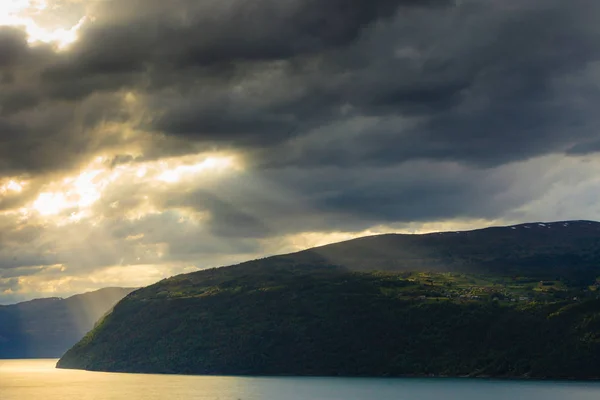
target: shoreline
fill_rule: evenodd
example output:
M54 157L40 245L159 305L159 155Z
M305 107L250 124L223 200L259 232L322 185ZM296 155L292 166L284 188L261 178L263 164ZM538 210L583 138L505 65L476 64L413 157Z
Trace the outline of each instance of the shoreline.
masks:
M600 377L587 378L569 377L564 378L552 377L509 376L477 375L449 375L427 374L384 375L304 375L282 374L275 375L245 374L201 374L169 372L145 372L123 371L98 370L62 367L55 366L55 369L116 374L147 375L182 376L199 377L224 377L247 378L303 378L328 379L332 378L351 379L432 379L465 380L478 380L501 381L526 382L581 382L586 383L600 382Z

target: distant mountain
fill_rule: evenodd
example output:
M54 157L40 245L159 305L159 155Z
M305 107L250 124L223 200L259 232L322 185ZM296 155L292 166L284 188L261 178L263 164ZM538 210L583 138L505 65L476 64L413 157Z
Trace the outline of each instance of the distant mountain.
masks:
M59 357L93 328L94 324L104 315L120 300L135 289L129 288L106 288L97 291L73 296L65 299L57 298L38 299L7 306L0 306L0 358L54 358Z
M589 221L570 221L555 223L536 223L463 232L450 232L422 235L386 235L362 238L303 251L174 277L137 291L126 298L60 360L57 367L126 372L252 375L317 375L384 376L424 375L562 378L600 378L600 223Z

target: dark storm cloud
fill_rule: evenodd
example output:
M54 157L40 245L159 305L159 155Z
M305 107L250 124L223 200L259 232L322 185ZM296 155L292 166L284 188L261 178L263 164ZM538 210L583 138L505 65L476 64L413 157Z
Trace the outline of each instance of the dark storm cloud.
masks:
M61 102L44 102L40 104L26 96L15 103L15 96L8 96L4 115L0 112L0 171L7 175L18 174L42 174L72 167L81 162L87 162L91 154L111 143L111 132L98 136L94 130L106 120L115 120L120 113L117 102L109 96L89 98L79 104L72 104ZM0 93L0 99L5 97Z
M313 97L321 99L323 91L336 101L314 108L324 125L274 151L276 165L297 164L311 167L318 163L333 165L393 165L412 159L448 160L492 166L554 152L563 152L575 143L584 143L598 136L600 121L592 106L600 100L597 75L590 75L589 70L600 58L600 49L595 45L600 39L600 31L594 21L600 10L596 5L588 2L545 2L543 6L527 2L508 10L503 10L503 2L479 2L476 8L466 3L462 9L435 11L412 15L410 20L399 16L394 24L375 31L370 38L344 53L344 57L330 60L343 70L343 61L361 59L344 71L348 78L340 82L338 74L331 74ZM364 128L353 124L361 117L374 118ZM330 110L331 114L322 120L324 108ZM302 104L311 102L304 97Z
M117 18L118 4L105 8L107 22L88 28L77 48L46 72L48 80L74 95L126 86L137 88L149 116L142 127L202 144L209 148L236 148L250 152L263 167L335 165L357 167L361 165L394 165L414 159L447 160L490 166L580 147L596 138L600 122L591 106L600 100L588 70L600 57L600 30L595 22L600 6L586 1L523 2L482 0L432 7L432 2L354 2L348 9L339 2L292 1L247 3L229 2L180 2L178 7L151 2L142 13L126 12L136 8L130 4ZM358 118L371 118L373 122L361 131L351 124ZM77 78L67 83L58 78L62 75Z
M77 102L62 101L53 96L51 86L43 84L40 79L43 69L54 62L59 55L49 45L41 45L32 46L27 43L25 33L19 28L0 27L0 174L5 175L37 175L71 168L79 163L87 161L90 155L109 144L111 137L109 133L99 135L94 131L106 121L122 121L124 113L120 108L120 99L111 93L93 94Z
M553 153L588 153L599 140L600 118L594 106L600 100L598 64L600 53L599 3L582 0L565 1L502 0L426 1L307 0L211 1L112 0L98 3L91 21L80 31L80 40L65 52L53 52L48 46L28 47L15 29L0 32L5 77L0 96L0 160L1 171L43 171L74 165L109 145L117 147L118 139L90 133L105 122L124 122L146 131L140 155L121 154L111 161L114 166L171 155L217 150L240 151L245 157L245 181L223 181L217 188L172 194L159 205L165 208L187 207L208 213L211 232L221 236L261 237L304 230L361 229L373 223L465 217L494 218L526 201L525 197L502 198L502 189L509 184L489 179L496 169L513 162ZM137 116L121 110L121 89L135 93ZM448 165L459 165L461 172L436 171ZM138 197L121 200L135 207Z
M535 2L494 1L368 1L262 0L257 2L229 1L103 1L94 11L95 20L85 25L73 49L44 59L38 71L41 78L37 90L14 84L4 92L4 113L12 113L52 102L72 104L95 93L109 93L123 88L137 92L145 117L138 127L182 139L175 153L185 151L190 140L208 149L238 149L250 152L261 166L303 165L393 165L413 159L450 160L491 166L554 152L561 152L595 140L600 122L590 108L599 98L598 90L579 91L587 82L576 81L599 56L600 30L595 22L600 6L583 0ZM0 43L8 49L5 64L21 58L22 40L12 31ZM349 136L339 127L347 127L357 118L376 118L374 124ZM9 133L17 129L21 138L30 131L9 119L3 123ZM65 141L82 141L78 135L63 133ZM57 132L69 131L69 124L52 129Z
M250 2L239 0L216 1L210 0L201 1L179 0L166 3L158 0L131 0L126 2L111 0L102 3L95 11L100 21L84 28L81 39L70 55L66 56L63 65L57 65L55 72L77 72L81 74L116 73L164 67L170 65L179 68L245 61L289 59L300 55L317 53L353 42L368 25L382 18L392 18L398 8L451 4L449 0L334 0L326 2L315 0L261 0Z
M74 155L92 154L102 148L90 133L99 123L123 120L112 109L117 103L114 99L103 106L97 103L83 115L69 115L65 110L81 109L89 97L102 94L107 97L121 89L133 89L147 95L147 102L161 107L147 110L154 123L142 125L150 130L183 136L187 140L188 134L221 142L223 137L237 138L251 147L272 141L260 138L289 128L290 117L276 110L270 115L260 115L265 111L247 103L237 110L241 113L227 114L227 105L239 106L226 100L234 82L244 82L250 71L266 67L268 63L295 59L302 56L321 57L322 53L351 45L371 25L380 20L390 20L399 8L432 7L450 4L442 0L362 0L321 2L315 0L257 1L180 1L172 2L131 0L127 1L105 1L89 6L93 16L79 33L80 39L66 52L57 52L47 45L28 46L21 28L0 28L0 67L1 71L0 123L4 139L1 170L10 173L28 173L72 167L83 158ZM187 103L186 93L211 84L224 94L221 102L180 108L175 104L163 104L161 89L175 94ZM57 10L66 10L72 24L81 4L58 1L40 21L44 26L55 26ZM172 148L173 153L181 152L180 148ZM43 125L43 135L37 129ZM181 148L193 148L182 143ZM152 153L152 146L145 146Z
M252 208L248 210L248 206L241 203L238 199L243 199L244 195L251 194L256 200L256 193L246 193L243 189L239 192L226 194L202 189L198 189L188 194L184 194L174 199L167 199L163 205L167 207L183 207L190 208L195 211L206 211L210 213L210 219L207 224L211 229L211 233L217 236L224 237L266 237L275 234L268 226L274 219L275 215L270 216L262 210ZM266 206L273 203L262 203Z
M27 39L25 34L22 30L10 27L0 27L0 69L5 69L15 65L23 55L27 46Z
M386 168L363 168L351 170L338 168L310 169L287 169L264 171L259 175L246 173L223 178L194 189L185 185L178 189L153 195L154 203L161 208L188 209L208 215L203 224L212 235L224 238L272 238L281 235L306 232L361 231L378 224L432 221L453 218L499 218L506 212L522 205L540 192L540 188L531 184L527 190L511 193L511 185L516 176L509 170L500 173L466 168L454 163L411 162L401 166Z

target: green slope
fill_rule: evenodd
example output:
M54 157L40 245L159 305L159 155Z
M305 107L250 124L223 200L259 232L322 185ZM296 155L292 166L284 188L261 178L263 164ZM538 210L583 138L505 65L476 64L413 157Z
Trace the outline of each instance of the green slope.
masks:
M446 242L427 236L382 236L343 243L286 256L281 256L175 277L137 291L128 296L91 332L59 360L58 367L110 371L208 374L389 376L408 375L426 375L570 378L600 378L600 305L594 283L600 272L599 264L594 264L594 248L600 235L597 223L571 223L562 230L554 229L564 240L541 238L538 228L499 228L503 232L475 231L467 235L480 237L479 241L465 238L452 257L463 261L452 266L414 267L414 257L405 263L397 256L408 249L380 251L407 240L419 241L421 255L425 250L424 242L434 240L426 254L438 254L441 248L451 248L455 237L467 234L440 234L449 238ZM549 260L547 270L542 265L552 252L572 255L582 262ZM520 239L494 250L493 242L508 235L514 230ZM522 263L519 267L493 261L505 254ZM522 242L523 250L509 255L509 247ZM380 267L387 254L387 272L370 271ZM492 249L485 262L465 262L483 258L486 253L481 249Z

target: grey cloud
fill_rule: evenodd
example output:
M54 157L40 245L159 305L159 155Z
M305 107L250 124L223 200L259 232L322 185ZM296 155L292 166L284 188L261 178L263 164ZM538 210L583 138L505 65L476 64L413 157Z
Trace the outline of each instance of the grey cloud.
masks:
M94 129L107 119L115 116L117 104L107 99L95 98L79 104L49 103L15 113L9 116L0 117L0 127L2 135L0 139L0 170L8 174L43 173L70 168L89 157L89 155L102 148L109 135L102 137L95 134Z
M0 269L0 279L7 280L10 285L11 282L11 278L17 278L23 276L27 276L34 275L43 271L43 267L33 266L35 267L22 267L7 269Z
M6 113L38 106L42 99L70 103L93 93L132 89L138 94L144 117L138 128L181 140L168 151L175 153L201 149L238 149L254 155L257 165L270 168L288 165L392 165L415 159L448 160L492 166L567 149L594 140L599 122L585 105L597 102L599 93L589 89L579 98L573 96L581 84L572 80L600 57L596 46L600 33L594 18L600 8L582 0L566 3L555 0L544 2L463 1L458 3L439 1L318 2L289 0L282 2L264 0L253 3L180 0L174 4L155 1L103 2L96 11L97 19L82 30L80 41L69 51L49 56L41 65L40 93L16 87L6 92ZM364 129L350 137L338 129L359 117L380 119L375 129ZM393 125L394 121L410 120L411 127ZM76 134L64 140L81 140ZM145 151L157 152L150 144ZM13 120L6 126L17 129Z
M4 175L43 175L69 169L88 159L91 155L114 144L115 135L108 132L96 132L106 122L120 122L127 118L121 106L120 94L92 92L88 97L75 102L57 98L53 93L53 85L45 85L40 79L43 69L52 64L59 56L51 46L43 44L32 46L27 43L25 32L20 28L12 28L0 27L0 172ZM64 92L73 91L64 86Z
M600 59L597 45L600 33L592 17L600 13L600 8L583 1L570 2L550 1L541 6L531 1L520 4L495 1L465 2L454 8L416 8L396 16L389 23L372 26L350 44L304 57L252 64L237 62L229 75L217 77L199 75L194 79L183 70L180 78L191 86L174 96L164 95L168 91L148 92L145 105L155 116L146 127L212 146L238 148L254 152L257 164L263 167L334 165L356 167L360 165L392 165L415 159L448 160L487 166L494 166L551 153L564 152L575 143L585 143L596 138L600 122L589 105L597 103L599 92L590 88L598 79L585 71ZM360 117L377 119L377 125L359 131L351 122ZM580 78L583 74L589 78L587 91ZM345 126L354 132L353 136L340 129Z
M574 145L567 150L568 154L577 155L587 155L595 153L600 152L600 140L598 141L594 141L578 143Z
M267 213L255 212L258 210L252 210L244 211L247 206L244 202L240 202L240 198L244 198L245 194L251 195L256 193L237 193L233 195L225 196L215 191L211 191L199 189L189 194L185 194L179 197L171 198L167 199L164 206L169 207L180 207L189 208L195 211L206 211L210 213L210 220L207 225L211 228L211 233L220 237L245 237L256 238L270 236L277 234L267 226L272 218L267 217ZM256 201L255 196L250 202Z
M372 168L353 170L337 168L307 169L286 169L264 172L259 176L249 173L223 178L212 184L155 194L153 198L161 208L186 208L210 215L205 224L211 235L224 238L273 238L280 235L307 232L360 231L379 224L456 219L495 219L507 212L524 204L537 194L544 192L542 187L534 187L515 193L511 191L515 177L511 169L492 170L467 168L455 163L414 162L391 168Z
M0 27L0 69L3 69L14 66L24 54L27 47L27 39L25 34L22 30L10 27Z
M514 9L507 13L499 7L484 8L484 1L477 11L449 13L444 16L429 13L413 20L414 26L400 17L398 24L390 30L386 28L374 35L383 48L373 52L358 48L372 64L352 71L350 80L340 86L353 114L348 119L337 114L329 120L326 128L320 127L311 146L304 138L305 152L293 147L299 143L293 142L273 154L296 154L289 162L311 165L317 162L335 165L392 164L414 159L452 160L483 165L496 165L554 152L562 152L574 142L586 141L597 135L600 121L589 105L598 102L598 91L584 85L577 77L586 74L586 68L600 59L600 54L593 44L598 41L600 32L588 15L598 15L598 7L586 8L583 2L568 3L550 2L543 8ZM349 126L355 116L378 117L377 123L351 135L336 128ZM415 48L414 53L406 52L401 60L391 58L394 48ZM404 32L403 21L416 29L411 34L392 36L394 32ZM286 164L285 156L278 156L277 165ZM597 87L597 77L586 82ZM326 147L321 144L329 139L334 145ZM436 37L423 40L434 32ZM350 131L356 131L357 127L350 126Z
M0 29L0 173L38 176L75 167L107 148L116 155L106 163L113 167L175 155L225 150L242 153L246 171L176 186L165 192L133 183L108 188L92 211L103 221L92 228L87 220L64 229L8 229L0 235L0 270L62 262L79 272L107 266L182 261L212 266L226 254L241 257L262 252L261 239L304 232L359 231L377 225L459 219L488 219L533 215L525 207L546 194L553 181L544 174L556 163L543 157L551 154L588 155L599 151L600 50L599 3L582 0L536 0L391 1L242 0L212 1L111 0L98 3L95 22L86 25L71 50L59 53L46 46L28 47L19 29ZM117 128L101 131L112 123L125 123L146 133L125 140ZM132 219L125 214L149 205L163 213ZM125 109L121 100L125 91L136 93L136 111ZM31 197L5 199L1 207L12 207ZM570 169L560 182L590 180L589 176L572 178ZM122 145L136 145L143 154L130 155ZM551 210L557 197L550 198L543 210ZM583 194L594 199L592 187Z
M334 0L326 2L314 0L261 0L250 3L241 0L217 1L201 1L179 0L167 3L156 0L133 0L126 3L119 1L105 1L95 10L100 22L91 25L83 31L81 41L66 60L66 65L78 71L93 73L113 72L159 67L166 63L180 67L192 65L206 65L244 60L271 60L291 58L301 54L318 52L350 43L357 38L366 26L380 19L392 17L398 8L452 4L445 0Z
M43 227L35 224L26 224L19 221L18 217L14 216L2 216L0 219L0 226L1 230L0 239L0 276L4 276L3 270L24 269L29 269L41 266L59 264L59 259L53 252L53 244L43 240Z

